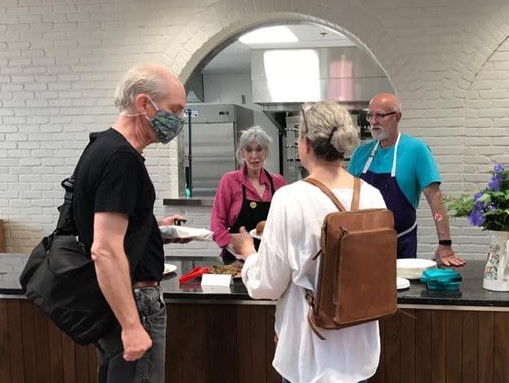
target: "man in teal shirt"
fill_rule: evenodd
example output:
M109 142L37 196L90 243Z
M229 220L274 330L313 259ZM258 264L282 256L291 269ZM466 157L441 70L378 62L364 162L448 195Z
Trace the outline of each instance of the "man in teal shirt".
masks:
M428 146L420 140L407 135L401 134L398 125L402 115L400 102L394 94L384 93L375 96L370 102L367 118L371 126L371 132L374 140L361 146L355 150L349 162L348 171L378 188L383 196L387 206L394 213L395 227L398 233L398 258L415 258L417 254L417 233L416 210L423 191L430 206L435 223L438 237L438 246L434 257L445 266L458 266L464 264L463 260L456 256L452 248L449 224L440 189L441 178L435 161Z

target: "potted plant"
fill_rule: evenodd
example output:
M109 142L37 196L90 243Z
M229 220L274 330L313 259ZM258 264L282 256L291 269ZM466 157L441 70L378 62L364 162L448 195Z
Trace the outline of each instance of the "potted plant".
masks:
M471 225L480 227L484 230L489 231L491 243L484 274L483 287L490 290L503 291L509 291L509 270L508 265L509 259L509 171L502 164L495 164L491 172L492 176L485 187L473 196L463 195L456 199L448 199L444 201L448 210L452 216L461 217L468 217L468 221Z

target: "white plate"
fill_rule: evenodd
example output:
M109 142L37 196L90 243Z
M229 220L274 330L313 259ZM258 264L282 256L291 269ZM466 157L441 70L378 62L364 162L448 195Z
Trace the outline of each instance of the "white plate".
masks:
M438 264L434 261L426 259L414 258L406 258L404 259L397 259L397 276L402 278L413 279L420 279L423 271L429 268L435 268Z
M398 290L403 289L409 288L410 286L410 282L409 280L405 278L397 277L397 288Z
M174 265L169 263L165 263L164 266L163 276L165 274L167 274L173 272L177 270L177 266Z
M256 229L252 229L249 233L253 238L261 240L262 236L257 234L256 233Z
M205 241L208 240L212 240L212 231L208 230L209 229L195 228L184 226L168 225L166 226L160 226L159 228L163 238L168 239L174 239L178 238L185 239L201 240Z

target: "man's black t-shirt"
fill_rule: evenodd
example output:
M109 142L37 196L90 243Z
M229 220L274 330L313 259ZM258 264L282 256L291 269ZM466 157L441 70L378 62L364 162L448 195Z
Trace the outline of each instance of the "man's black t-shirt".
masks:
M111 128L103 132L91 134L91 143L82 155L78 163L79 168L76 180L73 201L73 210L80 239L90 251L93 239L93 230L94 214L100 212L127 214L129 221L126 236L124 240L124 248L132 268L135 260L139 259L138 265L134 273L134 280L161 280L164 266L164 255L162 238L160 234L157 222L153 214L153 208L155 200L155 190L145 166L144 159L128 142L119 132ZM142 225L149 223L152 227L141 231Z

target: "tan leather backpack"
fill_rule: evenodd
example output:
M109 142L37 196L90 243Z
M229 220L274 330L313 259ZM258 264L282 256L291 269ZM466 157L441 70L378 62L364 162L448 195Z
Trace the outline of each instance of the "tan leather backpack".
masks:
M359 210L360 179L355 178L351 210L347 211L330 190L318 180L306 177L305 181L317 186L333 201L340 211L325 215L321 236L321 251L314 257L320 261L316 293L306 289L306 298L310 307L308 318L313 330L321 339L325 339L316 328L339 329L379 319L394 314L397 308L396 265L397 241L393 215L389 209L367 209Z

